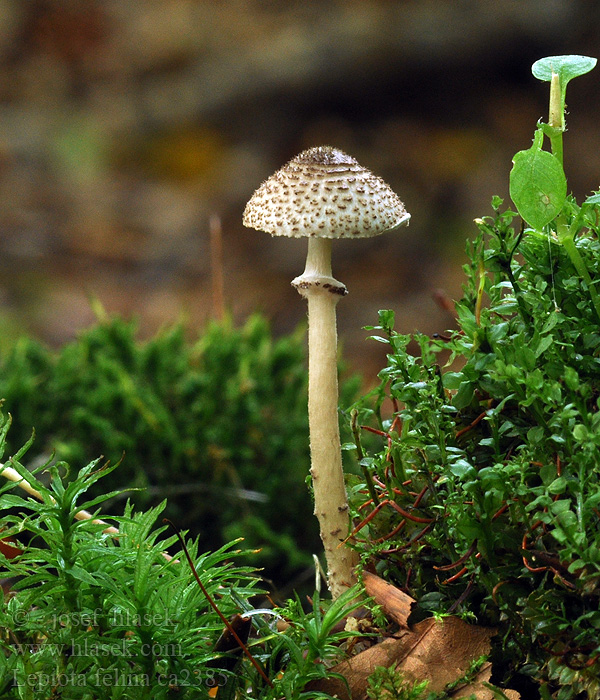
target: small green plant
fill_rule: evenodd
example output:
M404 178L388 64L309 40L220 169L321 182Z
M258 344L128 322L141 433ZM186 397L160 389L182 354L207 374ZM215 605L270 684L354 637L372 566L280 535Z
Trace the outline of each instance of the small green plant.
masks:
M7 462L41 498L22 497L14 480L0 485L0 529L4 542L12 538L9 558L0 553L0 572L7 590L0 605L0 698L20 700L49 699L128 700L216 697L221 700L245 697L251 687L253 697L263 700L329 698L324 692L304 690L308 682L329 676L329 667L343 656L343 642L351 635L339 624L359 603L357 586L333 602L320 600L318 592L308 613L297 598L277 610L255 609L254 601L262 599L260 580L253 568L234 563L242 553L233 541L212 552L201 552L197 543L166 532L167 525L157 525L166 504L137 513L129 503L121 517L97 512L114 498L114 491L91 497L88 490L119 467L94 460L74 475L66 462L51 462L30 470L24 464L31 440ZM224 628L224 617L239 630L245 654ZM4 450L9 421L0 424L0 458ZM77 519L77 514L84 509L99 517ZM286 630L278 633L274 621L285 621ZM183 549L176 547L180 537Z
M393 667L377 667L368 679L368 683L367 696L373 700L425 700L425 694L429 682L425 681L412 683L408 682L402 673L398 671Z
M127 494L141 508L169 499L165 514L181 527L199 535L202 547L215 549L226 542L242 536L247 549L262 548L258 560L268 577L285 584L312 562L311 553L320 549L317 526L313 525L311 497L304 485L310 460L306 411L307 380L302 329L274 341L265 318L255 314L239 329L229 319L209 323L197 340L189 341L182 326L165 329L146 341L138 340L135 322L108 317L99 309L99 322L80 334L78 338L55 353L31 338L22 337L0 361L0 394L13 418L8 449L15 449L28 439L35 425L35 447L44 461L53 451L58 458L79 465L102 455L113 463L122 461L110 478L115 487L141 489ZM355 395L357 383L354 379L342 386L346 402Z
M312 681L333 677L344 678L329 670L333 663L344 658L343 643L350 638L357 636L356 632L344 630L342 622L350 613L364 603L360 598L360 586L356 585L343 593L334 601L322 600L318 591L314 593L310 610L306 612L298 596L288 601L286 606L278 611L289 623L287 630L275 639L270 651L270 662L271 674L275 677L274 688L268 698L274 700L284 697L288 700L294 700L320 698L331 698L327 693L304 688ZM278 668L288 668L282 675Z
M600 196L592 195L580 205L568 193L562 167L562 137L566 81L591 69L596 61L585 57L551 57L533 65L536 76L552 80L551 121L538 126L532 148L516 155L510 181L511 195L521 217L493 198L493 215L476 220L478 237L468 245L464 297L456 306L458 328L447 336L399 335L394 329L394 313L380 311L377 339L389 345L388 366L380 373L381 385L357 407L358 421L383 436L382 450L369 453L356 442L364 477L354 477L351 504L358 519L354 537L365 558L375 560L380 571L418 600L417 617L437 611L466 614L499 630L492 653L494 684L521 689L524 698L541 691L549 698L599 698L600 665L600 407L600 330L596 286L600 276ZM386 418L383 407L391 402L394 414ZM545 136L549 136L552 152L542 150Z
M165 504L138 514L128 505L123 516L106 519L119 528L118 535L104 531L108 523L74 518L79 509L95 509L115 494L111 492L89 499L86 490L116 469L94 461L67 479L68 466L63 462L41 466L32 472L22 464L28 444L10 459L10 465L43 496L41 502L12 492L15 483L2 484L0 525L3 535L16 537L22 552L10 560L0 556L3 575L10 577L10 589L0 608L0 694L2 698L97 698L101 699L186 698L205 697L210 686L227 684L229 671L220 665L213 648L223 625L206 600L181 553L165 556L176 541L176 536L165 536L165 528L154 525ZM233 564L233 542L212 553L200 554L196 540L187 545L203 583L227 616L239 611L231 593L244 600L258 593L258 579L250 568ZM5 422L0 437L2 449L9 422Z
M591 300L600 322L600 300L587 268L574 240L583 222L572 216L568 219L563 210L567 201L567 181L563 168L563 134L566 129L565 114L566 86L572 78L585 74L595 67L596 59L583 56L555 56L538 60L532 67L532 72L538 79L551 82L548 123L539 122L532 147L515 155L513 168L510 174L510 191L511 197L521 217L531 228L532 232L542 232L547 225L554 221L554 233L558 242L563 246L576 270L588 287ZM551 153L542 149L544 136L548 136L551 146Z

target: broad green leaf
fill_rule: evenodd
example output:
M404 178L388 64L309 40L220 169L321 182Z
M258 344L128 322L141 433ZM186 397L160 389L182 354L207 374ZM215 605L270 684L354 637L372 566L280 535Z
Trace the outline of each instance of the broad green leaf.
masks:
M510 195L521 217L534 229L540 230L557 216L564 204L567 194L567 183L561 163L554 155L542 149L543 131L538 129L534 138L534 143L530 149L518 152L513 158L513 167L510 173Z
M584 204L600 204L600 192L589 196L585 201Z
M452 463L449 468L451 473L459 478L471 477L472 478L476 473L473 467L467 460L463 459L459 459Z
M549 493L554 494L560 494L564 493L567 487L567 482L566 478L561 476L555 479L548 487Z
M536 358L543 354L555 341L554 337L551 335L547 335L542 337L536 349L535 350L535 354Z
M579 442L585 442L589 437L589 432L585 425L581 423L577 423L572 430L572 434L575 440Z
M566 89L568 82L573 78L585 74L593 69L598 59L585 56L575 55L563 55L561 56L551 56L540 59L532 65L532 72L535 77L543 81L551 81L553 73L559 75L559 80L561 95L561 107L564 111Z
M468 381L463 381L460 385L457 392L452 401L454 407L460 410L465 408L472 402L474 395L474 386L472 382Z
M595 66L597 62L596 58L578 55L563 55L559 56L551 56L540 59L532 65L532 72L535 77L543 81L551 81L553 72L559 75L561 86L566 86L567 82L573 78L583 75L592 70Z

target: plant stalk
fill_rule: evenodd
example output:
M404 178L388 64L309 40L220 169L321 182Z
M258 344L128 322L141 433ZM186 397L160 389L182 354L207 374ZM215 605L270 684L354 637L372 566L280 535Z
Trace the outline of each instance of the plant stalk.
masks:
M315 504L315 514L319 521L321 538L324 546L328 570L328 586L334 600L357 581L354 570L357 560L354 551L342 544L351 528L342 464L338 411L336 304L346 293L346 287L331 276L331 239L309 238L306 266L303 274L291 283L308 302L308 339L309 371L308 406L310 436L311 470Z
M351 428L356 446L357 450L357 458L362 471L369 494L375 506L379 503L379 499L375 489L372 477L367 467L363 464L364 454L362 448L359 427L357 421L358 417L358 413L357 409L353 409L351 415Z
M559 75L553 72L552 75L550 89L549 114L549 121L548 126L550 127L548 135L550 140L552 152L562 165L563 163L563 133L565 129L564 110L564 106L562 102L561 88Z
M577 272L587 285L591 300L599 320L600 320L600 299L585 263L576 246L573 235L566 224L561 224L558 228L558 237L559 241L563 246Z

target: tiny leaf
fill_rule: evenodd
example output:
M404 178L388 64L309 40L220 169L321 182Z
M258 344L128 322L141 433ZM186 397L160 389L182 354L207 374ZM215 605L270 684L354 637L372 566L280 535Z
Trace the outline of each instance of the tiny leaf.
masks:
M540 230L555 217L561 210L567 197L567 183L561 163L554 155L541 149L543 134L541 127L536 133L533 144L530 149L518 152L513 158L513 167L510 173L510 195L521 217L534 229Z
M596 58L578 55L563 55L559 56L551 56L540 59L532 65L532 72L535 77L543 81L551 81L553 72L559 75L561 86L565 87L568 81L575 77L581 76L592 70L595 66L597 62Z
M600 204L600 192L589 196L585 201L584 204Z
M561 56L551 56L540 59L532 65L532 72L535 77L543 81L552 81L552 75L555 74L559 76L559 80L561 97L561 109L564 110L565 102L566 88L569 81L573 78L585 74L593 69L596 65L597 59L585 56L575 55L563 55Z

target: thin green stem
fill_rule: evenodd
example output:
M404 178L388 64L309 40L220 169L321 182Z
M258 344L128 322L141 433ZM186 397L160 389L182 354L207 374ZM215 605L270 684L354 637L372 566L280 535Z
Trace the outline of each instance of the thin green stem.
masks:
M371 475L368 469L362 460L364 459L364 454L362 447L359 427L357 422L358 416L358 411L354 408L351 413L351 428L357 449L357 456L365 481L369 494L375 506L379 503L379 499L377 495Z
M562 99L559 75L553 72L551 81L550 92L549 115L548 129L547 134L550 140L552 152L562 165L563 161L563 133L565 129L564 110Z
M477 326L480 326L482 304L486 278L486 272L485 263L482 256L480 256L478 272L479 276L475 309L475 319Z
M500 248L502 252L502 268L511 284L519 313L526 329L531 325L531 315L523 298L520 287L516 279L512 270L512 261L522 237L524 228L522 227L520 232L510 251L506 238L496 229L495 231Z
M563 132L558 130L551 130L556 133L550 133L549 136L551 147L552 152L556 157L562 165L563 161Z
M506 273L513 290L514 296L517 303L518 310L522 320L527 328L531 323L531 316L523 299L521 290L509 264L506 269Z
M574 238L566 225L562 225L568 230L561 235L561 230L562 226L559 226L558 238L560 242L563 246L577 272L586 283L588 288L591 300L599 320L600 320L600 299L583 259L580 254L575 243Z
M551 80L548 129L547 134L550 140L552 151L562 165L563 159L563 140L562 136L565 129L564 107L559 75L553 72ZM557 230L559 241L563 246L580 277L586 282L592 303L600 321L600 299L584 261L577 248L574 239L574 233L566 223L559 221Z

